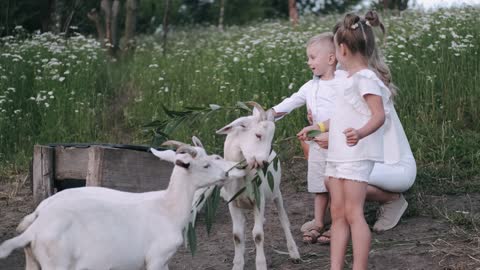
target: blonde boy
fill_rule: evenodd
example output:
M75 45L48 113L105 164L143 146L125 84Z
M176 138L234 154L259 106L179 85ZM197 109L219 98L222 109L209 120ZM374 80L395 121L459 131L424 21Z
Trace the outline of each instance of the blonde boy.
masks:
M308 65L313 74L313 79L303 85L298 92L287 98L273 108L278 118L306 104L308 110L311 114L313 123L321 123L331 118L334 110L334 106L335 90L338 86L339 81L335 79L334 75L337 63L335 56L335 49L333 41L333 34L329 32L320 34L311 38L307 43L306 49L308 61ZM324 228L323 218L327 207L329 197L324 183L325 179L325 170L327 154L327 150L320 147L317 143L311 142L306 142L309 144L307 180L308 184L308 191L315 194L314 205L314 211L315 221L313 226L311 226L305 231L303 236L304 242L312 243L316 243L322 235ZM329 238L324 241L328 242Z

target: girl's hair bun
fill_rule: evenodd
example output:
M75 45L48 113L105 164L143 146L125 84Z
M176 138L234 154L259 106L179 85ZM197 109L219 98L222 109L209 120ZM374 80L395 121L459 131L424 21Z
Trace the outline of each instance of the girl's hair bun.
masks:
M378 15L375 11L371 11L371 10L367 12L365 16L365 20L373 27L376 27L381 25L380 20Z
M344 20L343 19L343 24L345 29L352 29L352 26L355 24L360 22L360 17L352 13L348 13L347 15L346 13Z

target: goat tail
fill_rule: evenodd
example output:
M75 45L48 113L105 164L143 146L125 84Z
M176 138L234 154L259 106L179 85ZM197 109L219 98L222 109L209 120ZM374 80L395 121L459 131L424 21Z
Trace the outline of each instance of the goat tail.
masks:
M31 241L28 232L25 232L20 235L11 239L6 241L0 245L0 259L3 259L9 256L13 250L26 247Z
M18 233L22 233L35 221L38 216L38 215L37 211L36 211L31 214L30 214L25 217L24 218L17 227L16 230Z
M39 213L35 212L26 216L20 223L17 227L16 230L20 235L4 242L0 246L0 259L5 258L10 255L13 250L27 246L31 241L29 234L26 230L30 227L37 218Z

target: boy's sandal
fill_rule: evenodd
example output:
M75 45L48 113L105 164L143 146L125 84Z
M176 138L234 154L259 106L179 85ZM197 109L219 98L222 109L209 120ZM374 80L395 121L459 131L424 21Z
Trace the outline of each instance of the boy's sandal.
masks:
M326 230L317 238L317 242L320 244L326 245L330 244L331 232L330 230Z
M303 242L309 244L313 244L317 243L318 238L321 236L324 231L324 228L317 226L310 228L308 231L304 232L303 237Z

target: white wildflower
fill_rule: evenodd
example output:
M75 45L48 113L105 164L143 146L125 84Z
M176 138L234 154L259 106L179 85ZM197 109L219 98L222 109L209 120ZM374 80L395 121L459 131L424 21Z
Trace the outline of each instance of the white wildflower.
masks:
M209 104L209 106L212 111L217 110L221 108L221 106L216 104Z

